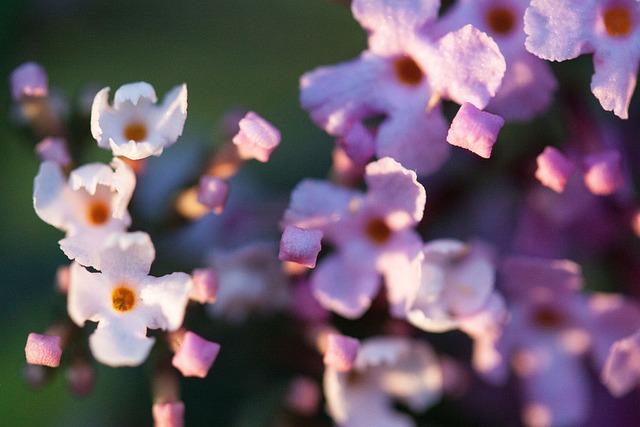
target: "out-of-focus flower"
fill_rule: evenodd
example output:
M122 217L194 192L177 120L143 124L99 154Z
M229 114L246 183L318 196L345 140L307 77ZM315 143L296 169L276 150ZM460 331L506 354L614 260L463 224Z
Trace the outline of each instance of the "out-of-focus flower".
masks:
M536 159L537 165L537 169L534 176L544 185L559 193L563 192L567 182L573 173L576 167L574 162L557 149L553 147L547 146L544 150Z
M128 233L113 233L98 251L101 272L91 273L75 262L72 266L67 305L69 316L80 327L88 320L99 323L89 340L92 355L100 362L112 366L137 366L146 359L155 339L147 336L147 328L173 331L181 327L191 286L191 277L184 273L174 273L158 278L147 275L155 256L155 250L149 236L142 232Z
M618 338L625 336L630 329L629 323L640 321L640 312L618 296L599 294L589 296L580 293L582 286L582 277L580 267L571 261L518 257L513 257L506 260L501 269L502 289L509 305L511 320L505 327L502 334L495 344L499 356L494 358L495 366L486 365L485 377L494 381L504 381L510 362L519 380L523 393L522 419L527 426L558 425L578 425L588 418L591 398L585 356L590 355L599 370L602 366L607 349Z
M352 4L352 14L368 33L368 48L356 59L333 66L320 67L301 76L301 104L310 114L316 124L332 135L339 136L346 153L358 163L369 160L368 156L391 157L423 176L437 170L448 157L449 148L444 142L447 126L441 113L439 99L450 99L458 103L471 102L480 108L485 107L499 87L505 68L504 59L494 41L484 33L469 25L434 40L423 35L420 30L436 21L440 2L436 0L401 2L386 0L355 0ZM367 125L375 117L381 122L375 126Z
M137 82L124 85L117 89L114 96L113 107L108 102L110 88L106 87L97 93L92 106L91 121L91 132L100 147L112 150L114 156L123 156L133 160L145 158L152 155L159 156L165 148L175 143L182 133L187 114L187 88L185 84L176 87L171 90L160 105L156 105L157 97L154 89L150 84L143 82Z
M199 203L205 206L212 211L216 213L221 213L223 210L226 203L229 192L229 185L226 180L220 178L207 176L202 176L199 181L197 196L197 199Z
M423 249L424 258L422 264L420 284L409 295L407 302L407 319L414 325L426 331L439 332L455 329L460 329L472 336L490 333L500 329L506 318L506 308L503 298L495 289L495 269L493 252L490 247L480 242L466 244L460 241L448 239L441 239L427 243Z
M380 287L380 275L384 276L388 297L394 314L404 316L404 303L408 289L412 289L419 280L422 241L413 228L422 218L426 199L425 189L417 182L416 173L408 170L391 158L384 158L367 165L365 176L369 191L365 194L358 191L342 188L320 180L305 180L294 189L289 206L284 216L284 223L301 228L322 231L325 240L335 246L336 251L321 260L311 276L311 284L315 296L324 307L344 316L354 318L361 316L368 308Z
M46 72L42 66L34 62L26 62L12 71L10 78L11 93L14 101L20 102L23 98L36 97L46 97L48 94L48 77Z
M208 312L215 317L220 317L233 322L241 322L252 313L268 313L284 309L289 306L291 296L288 287L288 282L282 270L281 264L277 258L277 250L273 245L263 242L257 242L248 244L235 250L213 250L210 256L210 262L219 277L218 293L215 303L207 306Z
M36 147L36 152L41 161L41 162L48 161L54 162L64 168L70 166L72 162L67 143L64 138L54 137L49 137L42 140Z
M123 231L129 226L131 221L127 208L135 187L136 180L133 172L125 163L118 159L113 159L111 166L99 163L86 164L72 171L67 180L59 165L49 161L43 162L34 181L33 200L35 211L42 220L66 232L66 237L59 242L62 249L68 257L82 264L100 269L99 258L96 253L104 241L111 233Z
M458 0L435 24L424 29L431 37L440 36L469 24L485 32L496 42L506 62L506 69L502 83L494 98L489 101L486 110L497 114L506 120L530 120L545 110L553 99L553 93L558 85L548 64L527 51L524 46L525 37L523 17L530 0Z
M189 295L189 298L202 304L209 303L214 303L217 297L219 282L217 275L213 269L209 268L202 268L193 270L192 275L192 288Z
M324 364L328 366L331 366L340 372L346 372L351 370L358 354L359 345L359 341L356 339L348 336L336 334L329 334L326 338L326 349L323 360Z
M399 401L408 406L412 411L419 412L424 411L440 399L442 386L442 373L440 365L432 349L425 342L399 337L376 337L363 340L353 368L350 372L341 372L332 366L326 366L324 377L324 391L327 402L328 413L340 427L361 427L368 426L391 427L410 427L416 425L409 416L393 409L393 401Z
M593 53L594 72L591 83L591 90L605 110L612 111L619 117L624 119L628 118L628 107L635 88L640 58L640 4L634 0L586 0L579 2L568 0L532 0L525 14L524 29L527 35L525 43L527 50L542 58L553 61L562 61L575 58L581 54Z

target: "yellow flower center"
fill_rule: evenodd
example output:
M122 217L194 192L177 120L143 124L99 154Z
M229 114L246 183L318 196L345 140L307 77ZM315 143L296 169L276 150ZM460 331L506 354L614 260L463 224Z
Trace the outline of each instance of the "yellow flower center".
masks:
M144 123L136 122L132 122L127 125L124 129L124 136L128 141L132 140L136 142L140 142L145 140L147 136L147 131L146 127Z
M366 235L376 244L383 244L390 238L392 234L392 230L388 226L384 220L380 218L373 218L366 224L365 231Z
M90 224L98 226L103 224L107 222L110 216L110 207L105 201L101 200L97 200L90 202L87 212L87 219Z
M112 295L112 305L115 310L121 312L125 312L129 311L133 309L136 303L136 298L135 291L127 286L119 286L113 290Z
M603 16L603 20L606 31L612 37L619 38L628 36L631 32L633 25L632 18L627 8L614 6L604 11Z
M486 17L486 21L490 29L495 33L501 35L508 35L514 28L516 19L512 11L505 7L495 7L488 11Z
M423 72L415 61L411 57L405 56L399 58L395 60L394 65L396 76L400 82L406 85L413 86L418 85L422 81L423 77Z

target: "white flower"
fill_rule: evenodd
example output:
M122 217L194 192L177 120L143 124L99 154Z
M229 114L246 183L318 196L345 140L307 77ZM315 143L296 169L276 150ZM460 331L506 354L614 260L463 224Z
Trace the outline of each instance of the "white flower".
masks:
M118 159L114 159L110 166L100 163L90 163L72 171L67 180L58 164L50 161L43 162L34 181L33 203L36 213L44 221L66 232L66 237L59 242L62 249L70 259L74 259L81 264L101 269L96 254L97 250L111 233L125 230L130 224L131 220L127 208L136 184L135 174L125 163Z
M494 329L500 324L505 315L504 300L494 289L495 271L492 249L479 241L469 245L454 239L439 239L426 244L423 249L424 258L422 264L421 282L410 294L407 301L407 320L415 326L426 331L435 332L442 332L454 329L460 329L470 335L477 336Z
M191 286L191 277L185 273L173 273L159 278L148 276L151 264L155 256L155 249L148 234L141 232L129 233L113 233L99 250L101 272L91 273L77 263L72 264L68 298L68 313L73 321L81 327L87 320L98 322L97 330L88 338L92 354L99 362L112 366L135 366L141 364L147 357L155 339L147 336L147 328L174 331L182 325Z
M415 425L410 417L393 409L393 400L398 400L405 404L413 411L423 411L438 401L441 395L442 383L442 373L440 365L434 353L426 343L402 337L375 337L363 341L353 368L350 372L341 372L330 366L325 369L324 380L324 388L328 413L340 427L410 427Z
M106 87L98 92L95 97L92 106L91 129L93 137L97 140L99 146L113 151L114 156L122 156L135 160L145 158L152 155L158 156L162 153L164 148L174 144L182 133L187 113L187 89L185 83L174 88L166 95L162 104L156 106L157 98L154 88L149 84L142 81L121 86L115 93L112 108L108 102L110 88Z

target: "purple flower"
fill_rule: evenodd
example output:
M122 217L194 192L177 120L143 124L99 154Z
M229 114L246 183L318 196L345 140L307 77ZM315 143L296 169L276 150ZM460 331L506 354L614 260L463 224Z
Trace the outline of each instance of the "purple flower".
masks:
M388 157L367 165L365 176L369 191L365 194L357 191L339 187L323 181L308 179L299 184L292 194L290 204L284 216L284 225L293 225L299 228L322 231L324 240L334 245L337 250L321 260L311 276L311 284L315 296L324 307L344 316L354 318L361 316L368 308L380 287L380 275L384 276L388 297L395 314L403 315L406 292L419 281L422 241L413 228L422 218L426 197L425 189L417 182L416 174Z
M48 77L46 72L42 66L34 62L27 62L18 67L11 73L10 82L12 96L14 101L20 101L26 97L46 97L48 94Z
M640 54L640 4L634 0L532 0L525 14L526 49L545 60L562 61L575 58L581 54L593 53L593 62L595 70L591 83L591 90L605 110L612 111L619 117L624 119L628 118L628 107L635 88Z
M489 102L486 109L499 115L507 120L528 120L543 112L551 102L557 83L548 64L528 52L524 46L525 37L523 17L530 0L459 0L433 25L424 29L432 37L437 37L470 24L489 35L498 46L506 62L506 69L502 83L494 98Z
M630 330L629 319L640 319L640 312L631 308L620 297L600 294L589 296L582 294L582 276L580 266L568 260L552 260L523 257L513 257L506 260L501 269L502 289L509 306L511 318L494 348L500 356L494 358L495 366L485 366L485 376L496 381L505 379L509 363L512 365L523 392L522 418L526 425L578 425L586 420L591 402L588 372L584 362L585 356L590 355L597 368L602 366L607 349L616 338L623 337Z
M388 0L355 0L352 4L352 11L355 18L368 33L369 48L356 59L336 65L322 67L301 76L301 104L310 114L315 123L332 135L339 136L347 154L357 162L372 154L380 158L388 156L423 175L433 172L448 158L449 148L444 142L447 127L439 106L439 98L450 99L458 103L471 102L482 109L499 87L505 68L504 60L495 43L484 33L469 25L433 41L421 33L422 27L435 21L441 3L437 0L399 2ZM371 118L383 118L378 126L366 126ZM370 135L356 136L365 133L363 126ZM372 151L370 139L375 143Z

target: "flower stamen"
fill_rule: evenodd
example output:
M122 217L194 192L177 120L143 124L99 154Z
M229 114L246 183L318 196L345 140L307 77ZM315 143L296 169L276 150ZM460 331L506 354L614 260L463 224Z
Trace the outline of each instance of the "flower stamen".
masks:
M135 307L136 302L136 298L135 291L130 288L126 286L119 286L113 290L112 295L112 305L115 310L121 312L127 312L131 310Z
M512 11L505 7L495 7L488 11L486 17L486 21L491 30L495 33L501 35L507 35L515 28L515 17Z
M366 235L376 244L382 244L386 242L392 235L392 231L386 223L382 218L371 218L366 225L365 230Z
M132 140L136 142L140 142L145 140L147 136L147 131L146 127L144 123L136 122L132 122L127 125L124 129L124 138L130 141Z
M407 56L403 56L395 60L394 65L396 76L400 82L406 85L413 86L418 85L422 81L423 77L423 73L419 66L412 58Z
M110 216L110 207L106 202L101 200L97 200L90 203L88 207L87 216L88 221L91 225L95 225L97 226L102 225L107 222Z
M628 10L623 7L612 7L603 12L603 20L606 31L610 37L619 38L628 36L631 32L633 25L631 16Z

